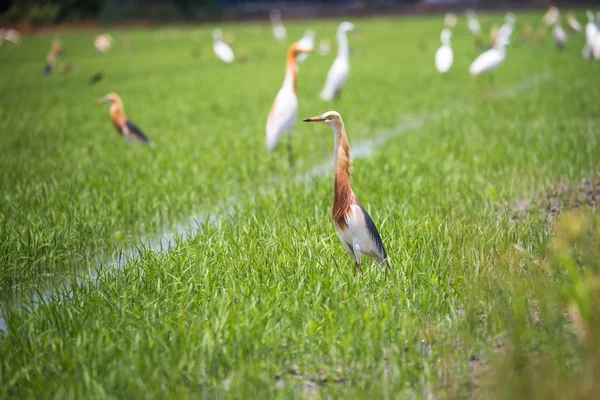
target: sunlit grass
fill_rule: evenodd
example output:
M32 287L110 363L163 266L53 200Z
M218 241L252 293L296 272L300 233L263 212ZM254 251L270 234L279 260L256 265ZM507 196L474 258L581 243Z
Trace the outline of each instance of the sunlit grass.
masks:
M234 49L249 60L226 67L213 58L209 27L113 33L118 45L105 57L93 56L92 35L64 35L65 60L76 65L73 74L42 77L43 59L52 38L32 37L17 52L1 54L0 87L11 96L0 98L0 196L0 288L6 305L65 280L51 299L33 307L7 312L8 331L0 336L0 394L13 396L100 397L198 396L266 397L312 394L352 397L436 394L441 397L472 394L481 379L472 372L474 359L491 365L496 356L517 357L539 361L540 354L584 366L577 338L559 326L569 323L560 293L574 284L557 273L550 278L528 258L514 260L514 243L542 258L553 231L535 212L515 221L512 210L519 199L535 200L559 180L574 181L597 172L599 141L598 65L581 60L582 36L575 37L561 54L551 44L512 46L493 81L468 77L467 68L479 51L461 23L452 39L457 61L448 76L440 77L432 66L441 26L438 18L356 20L351 76L340 101L332 105L317 99L333 56L312 55L300 68L298 92L301 118L336 108L345 120L351 148L355 148L354 191L377 224L393 265L385 274L369 264L360 280L334 232L330 218L332 171L314 166L329 165L334 141L328 127L297 124L294 136L297 166L290 171L284 149L270 155L263 145L266 115L283 78L285 46L273 44L267 24L225 26L225 31L235 33ZM126 114L157 143L154 149L126 145L110 125L107 106L96 106L93 100L113 90L123 97ZM167 230L189 223L193 215L201 227L195 235L179 238L169 251L143 247ZM337 23L321 21L289 24L289 36L299 38L306 27L332 40ZM111 269L109 262L121 249L141 246L140 256L121 269ZM545 325L521 316L532 303L545 305ZM95 86L88 85L87 79L101 69L107 77ZM129 36L134 52L126 54L119 44ZM96 286L84 272L100 268ZM520 15L519 21L537 21L539 16ZM77 281L73 272L91 283Z

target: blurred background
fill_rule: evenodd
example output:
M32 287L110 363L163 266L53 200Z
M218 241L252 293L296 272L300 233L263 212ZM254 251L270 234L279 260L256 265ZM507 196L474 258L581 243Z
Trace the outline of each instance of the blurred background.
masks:
M267 19L267 12L274 8L281 10L286 19L316 18L386 14L433 13L451 10L462 10L467 8L497 10L521 8L546 8L552 5L572 7L600 4L599 0L565 1L535 0L332 0L326 1L308 0L267 1L237 0L53 0L0 0L0 23L4 26L18 27L21 31L54 24L71 24L96 23L105 25L135 23L155 24L194 21L260 20Z

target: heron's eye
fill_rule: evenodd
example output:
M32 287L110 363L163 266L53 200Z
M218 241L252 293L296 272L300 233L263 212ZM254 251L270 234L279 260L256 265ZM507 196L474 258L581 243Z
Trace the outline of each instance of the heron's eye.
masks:
M332 120L334 117L334 115L332 114L328 115L327 118L328 120Z

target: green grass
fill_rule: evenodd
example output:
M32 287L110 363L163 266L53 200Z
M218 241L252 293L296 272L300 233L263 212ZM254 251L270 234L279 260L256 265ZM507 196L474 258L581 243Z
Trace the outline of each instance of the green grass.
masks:
M317 98L334 56L313 55L299 68L299 119L335 108L345 119L351 148L362 155L354 160L353 189L378 226L393 265L385 274L369 263L361 280L336 236L331 222L332 170L318 168L331 160L333 135L327 126L298 123L294 132L297 168L290 171L284 147L269 155L264 144L266 115L283 78L285 46L273 44L267 24L227 25L224 30L235 34L234 50L249 61L225 66L213 57L209 27L111 32L117 44L106 57L93 56L93 35L63 35L66 61L75 65L73 74L44 77L41 70L52 37L28 37L17 52L0 48L0 89L9 95L0 97L0 289L8 330L0 335L0 397L304 397L452 397L486 393L503 397L552 395L559 399L579 388L582 397L598 371L591 345L579 336L566 310L574 302L591 333L598 333L592 291L599 267L581 254L598 245L592 223L586 248L571 238L561 253L552 252L552 227L534 211L521 221L511 218L518 199L536 200L559 181L573 182L598 173L600 113L598 64L581 59L582 35L573 38L562 53L551 44L511 46L493 81L472 79L466 70L478 53L461 19L452 40L456 61L448 76L440 77L432 66L442 22L433 18L358 20L350 78L340 100L332 105ZM155 149L126 145L110 124L107 106L96 106L93 101L113 90L122 96L127 115L157 143ZM189 224L193 215L201 228L181 238L166 252L149 245L164 233ZM289 23L289 36L297 39L308 26L332 40L339 20ZM141 254L121 269L110 268L109 260L137 245ZM554 272L550 278L532 259L514 252L516 243L538 258L549 257ZM35 306L19 308L13 304L49 290L54 294ZM520 35L525 20L537 22L540 16L520 14L515 36ZM95 86L88 85L87 79L101 69L107 77ZM122 51L124 37L133 42L133 53ZM487 374L474 373L476 361L484 364ZM487 27L503 18L496 14L483 24ZM87 273L99 269L95 286Z

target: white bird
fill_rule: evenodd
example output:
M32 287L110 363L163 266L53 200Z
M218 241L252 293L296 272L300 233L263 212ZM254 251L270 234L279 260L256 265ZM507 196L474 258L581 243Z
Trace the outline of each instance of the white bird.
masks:
M482 33L481 26L474 11L470 9L469 8L466 12L468 27L471 33L476 37L480 37Z
M297 42L299 47L303 49L307 49L313 51L314 51L315 37L315 30L306 30L303 37ZM297 57L297 61L301 63L305 61L308 57L310 53L303 52Z
M587 12L588 22L585 29L586 39L586 43L583 50L583 58L588 59L592 56L595 39L598 33L598 28L594 20L594 13L588 10Z
M298 68L296 60L298 55L312 50L299 47L298 43L294 43L290 47L287 55L286 70L283 84L276 97L269 114L266 125L266 143L267 147L270 151L274 151L279 141L284 134L288 133L288 154L290 166L293 166L293 158L291 144L291 133L296 121L298 106L298 102L296 93Z
M325 55L329 54L330 50L330 41L326 39L322 39L319 43L319 54L321 55Z
M559 17L558 10L555 6L551 6L548 10L544 15L542 19L544 23L548 26L553 26L558 18Z
M223 34L222 30L219 28L213 29L213 48L216 55L219 59L228 64L233 62L235 57L233 52L230 46L222 40Z
M600 60L600 29L596 34L592 44L592 53L594 60Z
M113 39L111 35L109 34L102 34L100 35L99 35L95 38L94 45L96 53L100 54L104 54L111 48Z
M270 11L269 15L272 25L274 38L278 42L284 42L287 38L287 31L285 27L282 22L282 16L280 11L275 9Z
M445 26L449 28L453 28L456 26L458 18L457 17L454 13L449 12L445 15L444 20L444 22Z
M512 13L507 13L505 17L505 22L498 31L498 38L502 37L505 45L507 45L510 43L512 34L514 31L516 20L516 16Z
M445 73L449 70L453 63L454 56L450 41L450 39L452 36L452 32L448 29L443 29L440 36L442 45L437 51L435 57L435 65L437 70L441 73Z
M321 93L321 98L326 101L331 101L338 97L347 79L350 70L349 57L350 57L347 33L354 31L354 25L347 21L340 24L337 31L338 53L328 73L325 85Z
M20 46L21 42L21 36L18 31L8 28L10 29L0 29L0 47L4 41L7 41L12 43L12 48L16 48Z
M566 42L566 34L561 24L560 19L561 18L557 18L554 23L552 30L553 37L556 44L559 49L559 50L563 50L565 46Z
M582 26L577 20L572 12L567 13L567 22L570 29L574 32L581 32L582 30Z
M496 68L504 61L506 54L505 45L506 47L506 39L502 36L498 36L493 48L490 49L478 56L472 64L469 69L470 74L474 76L494 70Z
M381 268L387 267L387 261L388 257L377 229L373 221L357 199L352 189L350 172L351 156L349 144L343 121L340 115L334 111L330 111L320 116L304 119L304 122L320 122L325 123L331 127L334 133L334 197L332 211L332 215L335 229L346 251L355 262L359 273L362 274L361 263L361 254L366 255L374 259Z

